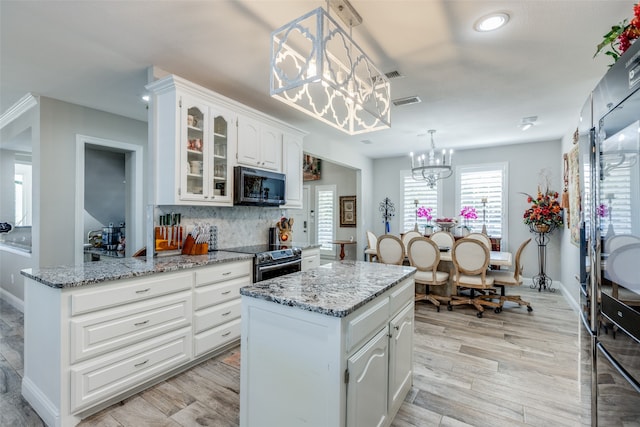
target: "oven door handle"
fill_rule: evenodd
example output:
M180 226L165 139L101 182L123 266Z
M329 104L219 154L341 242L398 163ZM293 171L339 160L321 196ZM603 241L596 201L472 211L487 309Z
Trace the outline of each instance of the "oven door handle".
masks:
M301 259L298 259L284 263L280 263L271 265L263 266L258 266L258 269L262 272L273 271L271 270L279 269L284 267L293 266L297 264L301 263Z

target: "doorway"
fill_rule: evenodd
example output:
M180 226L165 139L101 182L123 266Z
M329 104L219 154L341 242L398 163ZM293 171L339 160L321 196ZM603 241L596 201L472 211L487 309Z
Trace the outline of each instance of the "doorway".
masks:
M302 209L291 209L289 216L294 219L293 234L293 241L297 244L309 244L311 241L311 233L312 229L310 226L309 218L310 206L309 200L310 188L308 185L303 185L303 194Z
M82 135L76 135L76 205L75 214L76 223L75 238L75 264L84 263L84 245L87 241L88 230L95 229L97 225L108 226L112 221L114 226L124 225L126 234L125 256L129 257L138 249L144 245L144 223L143 219L144 205L143 180L143 146L119 141L108 140ZM95 171L97 176L101 174L120 182L122 188L116 191L117 185L105 186L97 185L95 179L86 177L86 166L104 168L104 170ZM100 215L88 213L87 208L92 206L92 212L101 211ZM101 203L102 208L94 208Z

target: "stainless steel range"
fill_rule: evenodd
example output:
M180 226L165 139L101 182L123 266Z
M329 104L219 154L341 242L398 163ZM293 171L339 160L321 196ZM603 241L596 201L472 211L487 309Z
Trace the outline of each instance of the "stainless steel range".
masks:
M253 279L254 283L299 271L301 270L301 249L297 247L286 247L278 245L255 245L224 249L225 251L250 254L254 254L254 266Z

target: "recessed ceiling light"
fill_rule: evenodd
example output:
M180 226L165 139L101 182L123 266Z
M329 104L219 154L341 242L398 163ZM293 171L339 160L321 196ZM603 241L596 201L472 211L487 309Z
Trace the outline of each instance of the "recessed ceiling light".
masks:
M508 13L504 12L497 12L485 16L479 19L475 22L474 27L476 31L485 32L492 31L497 29L503 26L508 22L510 17Z
M523 118L518 126L520 127L522 131L525 131L531 128L535 123L538 117L536 116L531 116L529 117L525 117Z

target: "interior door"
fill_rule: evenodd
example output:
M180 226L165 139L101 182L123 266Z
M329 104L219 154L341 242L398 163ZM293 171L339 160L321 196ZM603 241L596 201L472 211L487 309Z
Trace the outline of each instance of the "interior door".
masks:
M290 217L294 219L293 232L292 239L297 244L310 244L310 225L309 221L310 213L310 205L309 201L310 195L310 187L306 185L303 186L302 203L302 209L290 209L289 211Z

